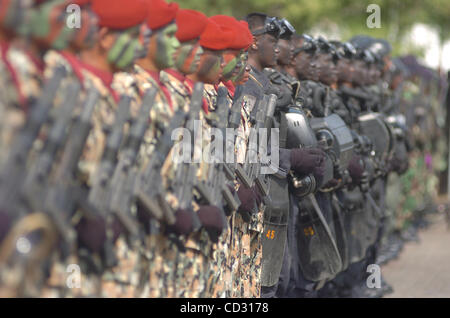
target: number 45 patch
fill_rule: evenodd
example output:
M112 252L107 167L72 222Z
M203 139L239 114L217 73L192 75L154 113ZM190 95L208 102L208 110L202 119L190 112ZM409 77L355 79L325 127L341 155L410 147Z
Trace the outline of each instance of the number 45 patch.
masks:
M273 240L275 236L275 230L268 230L267 234L266 235L267 238Z
M313 236L315 233L312 227L310 226L308 227L303 229L304 231L305 236Z

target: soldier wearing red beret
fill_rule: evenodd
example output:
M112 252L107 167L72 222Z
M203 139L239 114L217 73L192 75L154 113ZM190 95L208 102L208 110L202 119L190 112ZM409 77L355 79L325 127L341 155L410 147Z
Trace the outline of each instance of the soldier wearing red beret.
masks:
M198 217L201 224L206 231L202 229L198 232L186 233L186 252L182 252L178 253L178 261L183 267L179 269L182 274L176 278L176 288L178 292L177 296L182 297L209 297L213 296L211 289L206 286L214 287L214 283L208 279L211 277L210 267L205 265L210 263L209 252L212 247L212 242L204 239L199 240L199 236L203 237L207 236L208 231L222 230L224 224L221 223L220 212L217 207L196 204L194 206ZM184 103L186 112L190 110L190 100L195 82L185 76L197 72L200 62L204 50L200 44L200 38L207 26L208 22L208 18L202 13L192 10L182 10L177 14L176 22L178 26L177 37L180 41L181 45L176 54L176 69L168 69L163 72L161 77L171 91L174 97ZM204 99L203 108L199 118L204 118L208 111L208 104Z
M208 84L218 84L222 75L223 69L225 65L224 60L224 54L226 49L230 46L234 39L235 33L233 29L227 26L221 26L209 18L209 21L205 29L200 38L200 44L203 48L204 52L200 60L200 65L197 73L187 76L195 82L199 81Z
M62 66L67 72L66 80L62 81L62 88L77 80L81 85L76 108L80 110L93 90L99 93L91 119L91 127L80 158L75 168L78 184L90 192L98 183L98 176L106 147L109 131L117 116L119 101L127 93L119 82L114 80L114 74L130 68L138 56L144 52L144 47L139 39L141 27L147 15L147 6L144 0L129 0L125 7L122 0L93 0L89 3L82 3L82 20L84 10L91 10L86 17L90 19L91 26L85 25L81 36L72 39L74 45L69 50L51 51L45 56L46 66L46 76L50 78L57 68ZM129 296L137 295L137 291L130 280L126 279L119 283L119 279L130 276L137 267L137 252L129 248L122 233L126 234L116 217L109 219L102 214L94 214L93 218L85 216L78 218L75 228L79 249L88 253L95 262L86 262L77 254L73 254L66 258L61 258L53 264L51 271L52 287L48 286L42 293L47 296L59 295L62 291L65 295L78 297L82 296L115 297L123 294L122 286L126 285ZM64 272L68 263L81 264L87 268L82 274L82 280L88 283L79 288L70 289L66 286ZM57 92L55 109L61 108L61 102L66 100L65 88ZM106 209L101 200L95 200L89 197L90 204L102 212ZM116 262L110 262L105 256L108 252L117 256ZM56 178L52 182L55 186L62 182ZM87 39L95 39L92 46ZM68 215L76 211L67 211ZM97 26L91 25L96 20ZM131 257L134 263L127 260ZM55 165L60 165L58 160ZM131 116L135 115L131 110Z
M179 46L179 42L175 35L177 31L177 26L175 20L178 10L178 4L174 3L167 3L162 0L146 0L149 12L146 18L146 25L150 32L150 36L146 41L147 52L146 56L137 60L133 72L139 88L142 94L144 90L154 86L159 88L158 100L161 100L154 109L162 116L159 120L167 122L170 116L179 107L174 102L166 86L160 80L160 71L174 66L174 61L175 53Z
M189 105L184 99L174 98L170 83L167 79L167 74L160 71L173 67L176 60L181 68L188 72L193 66L189 63L196 63L181 55L186 54L186 45L180 48L179 39L184 42L194 42L204 28L201 24L193 22L191 29L178 29L180 18L176 24L178 5L158 0L150 0L147 24L152 32L148 44L148 51L147 56L137 61L134 70L133 75L141 91L151 87L157 87L159 91L156 102L153 107L151 117L153 126L156 122L160 128L169 124L173 115L182 105L187 112ZM175 276L187 268L176 268L177 264L182 266L186 256L180 252L179 247L164 235L188 236L193 230L193 218L197 218L192 206L180 207L177 199L174 195L170 180L165 180L166 199L175 212L175 222L171 224L157 224L162 228L161 233L148 233L148 246L151 256L150 263L156 264L150 268L149 295L152 297L199 296L198 291L192 287L193 280L183 274ZM143 151L148 160L152 155L150 146L160 137L156 130L152 133L153 138L147 145ZM138 208L138 216L142 224L157 223L155 219L146 217ZM165 167L166 175L174 175L176 167L169 163ZM180 19L186 21L186 17L182 14ZM182 294L175 294L176 290ZM184 63L179 62L184 59Z
M175 64L173 68L168 68L161 73L161 79L171 92L171 96L181 104L185 104L185 110L188 110L192 91L192 86L188 84L187 76L196 72L199 66L201 57L204 51L200 44L200 37L205 29L209 19L202 13L194 10L184 9L177 12L176 23L178 28L176 36L180 42L180 46L175 55Z
M231 78L231 80L234 86L241 85L245 84L249 80L249 76L251 69L248 63L248 52L249 48L253 42L253 36L250 30L246 21L240 21L242 26L245 31L243 35L245 37L245 41L246 48L241 51L240 58L238 65L239 70L236 75Z
M206 16L199 12L191 10L182 10L177 17L177 24L179 28L177 35L181 42L181 46L177 53L176 69L169 69L162 73L174 95L178 98L186 101L185 108L189 111L189 100L195 82L201 80L194 75L200 72L202 81L210 83L218 81L220 77L224 49L227 43L231 43L232 36L231 29L226 27L222 29L216 24L208 25L211 23ZM213 244L218 239L214 233L221 233L224 226L218 207L203 205L197 202L196 212L203 227L200 233L192 233L187 236L186 245L187 253L179 253L179 263L184 264L184 268L190 268L177 278L177 288L180 292L179 296L188 297L212 297L216 295L214 290L217 285L217 275L212 276L214 271L211 266L214 266L207 251L211 251ZM209 111L210 107L205 98L200 117L202 121L202 128L206 130L211 124L205 118L215 113ZM198 240L199 235L204 236L211 233L210 240ZM225 45L219 41L226 41ZM205 262L209 266L204 266Z

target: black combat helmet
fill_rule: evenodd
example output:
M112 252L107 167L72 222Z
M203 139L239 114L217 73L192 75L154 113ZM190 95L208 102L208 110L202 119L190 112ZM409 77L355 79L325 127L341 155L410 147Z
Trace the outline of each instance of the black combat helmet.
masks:
M296 31L294 27L291 25L289 21L284 18L279 20L279 25L280 23L281 27L280 39L284 39L287 40L291 39L292 35L294 35Z
M331 54L333 58L334 63L335 62L341 58L342 58L341 54L340 54L335 46L324 38L320 36L319 36L317 40L317 44L319 49L319 52L322 53Z
M283 28L281 24L279 19L275 17L271 17L263 13L251 13L246 16L245 20L249 23L249 27L251 31L253 36L261 35L267 33L279 38L283 31ZM259 23L259 21L263 21L263 23Z

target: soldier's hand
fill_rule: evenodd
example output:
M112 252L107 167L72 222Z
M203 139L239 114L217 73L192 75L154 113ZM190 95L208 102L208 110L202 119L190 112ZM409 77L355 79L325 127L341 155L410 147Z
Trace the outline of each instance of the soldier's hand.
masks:
M83 217L80 221L75 227L78 234L78 240L81 246L85 246L90 252L95 253L99 253L102 249L104 245L107 238L106 232L107 226L106 221L102 216L98 216L94 218L87 218ZM123 229L119 222L115 219L111 225L113 233L112 241L115 242Z
M352 184L357 184L361 183L364 171L364 169L361 158L359 155L354 155L356 156L353 156L349 163L348 168L349 174L352 180Z
M325 160L326 156L324 151L319 148L308 148L304 149L292 149L290 158L291 168L293 170L297 173L303 176L308 174L313 173L316 178L320 178L323 177Z
M212 242L217 243L218 239L222 232L225 226L222 219L221 215L222 211L216 206L206 205L208 206L200 206L200 207L197 213L199 218L202 225L206 230Z
M174 224L168 227L168 230L178 235L187 235L193 232L193 225L192 212L188 210L184 209L178 209L175 214L176 220Z
M250 222L251 216L251 215L257 211L257 203L258 197L254 189L252 188L248 188L243 185L242 184L239 188L238 193L237 192L240 202L241 200L241 205L239 206L238 211L242 216L245 222Z

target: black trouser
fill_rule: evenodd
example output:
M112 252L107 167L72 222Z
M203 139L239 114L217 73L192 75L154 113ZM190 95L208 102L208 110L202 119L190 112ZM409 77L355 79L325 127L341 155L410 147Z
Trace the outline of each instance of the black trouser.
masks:
M290 192L290 208L288 228L288 234L287 245L279 282L275 291L277 297L301 298L308 297L315 297L317 293L314 289L317 283L309 280L305 278L302 272L300 264L300 260L298 252L299 248L297 238L299 229L298 222L300 207L300 200Z

